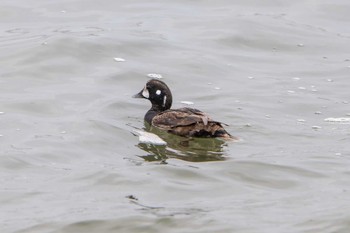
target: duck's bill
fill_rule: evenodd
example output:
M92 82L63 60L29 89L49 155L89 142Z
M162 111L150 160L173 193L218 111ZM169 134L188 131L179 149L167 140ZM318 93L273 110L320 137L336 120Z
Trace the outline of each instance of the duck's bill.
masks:
M149 92L147 88L146 89L146 85L143 90L142 90L137 94L132 97L137 98L142 98L149 99Z
M132 96L134 98L145 98L142 94L143 90L138 93Z

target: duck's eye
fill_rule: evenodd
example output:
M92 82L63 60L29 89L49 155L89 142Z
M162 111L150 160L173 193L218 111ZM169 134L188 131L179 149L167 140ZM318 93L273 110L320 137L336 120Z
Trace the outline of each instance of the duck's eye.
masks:
M156 93L158 95L162 94L161 93L161 90L157 90Z

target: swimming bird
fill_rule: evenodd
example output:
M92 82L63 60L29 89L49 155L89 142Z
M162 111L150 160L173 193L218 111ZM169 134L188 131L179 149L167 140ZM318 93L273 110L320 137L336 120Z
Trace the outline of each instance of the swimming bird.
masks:
M223 123L213 120L205 113L197 109L187 107L176 109L171 109L172 103L172 94L168 86L162 81L158 79L151 79L146 84L144 88L137 94L132 97L137 98L143 98L147 99L151 102L152 106L145 115L144 120L149 124L173 134L186 137L216 137L226 139L236 139L232 136L222 127Z

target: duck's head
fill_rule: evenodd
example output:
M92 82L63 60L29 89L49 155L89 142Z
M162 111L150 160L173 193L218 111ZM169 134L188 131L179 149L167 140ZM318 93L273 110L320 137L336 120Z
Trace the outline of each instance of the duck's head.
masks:
M137 94L132 97L137 98L144 98L149 100L152 104L152 109L155 110L160 111L164 111L171 108L172 102L172 95L170 90L167 85L163 82L157 79L153 79L149 81L148 81L143 89Z

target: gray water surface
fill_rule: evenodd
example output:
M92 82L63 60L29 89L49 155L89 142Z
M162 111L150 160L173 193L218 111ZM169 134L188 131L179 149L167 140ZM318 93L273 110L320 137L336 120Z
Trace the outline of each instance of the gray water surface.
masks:
M350 3L344 0L294 1L268 0L231 1L227 0L209 1L160 1L73 0L57 1L31 0L2 0L0 6L0 232L58 232L62 233L89 232L175 232L242 232L247 233L350 232L350 123L324 121L328 118L350 118L350 26ZM157 132L168 142L167 148L139 143L132 130L146 130L142 117L151 105L148 101L130 98L140 90L149 79L148 74L160 74L173 92L174 108L186 106L180 101L191 101L194 107L205 111L216 120L230 124L225 128L233 135L240 138L240 142L227 142L214 139L186 139Z

